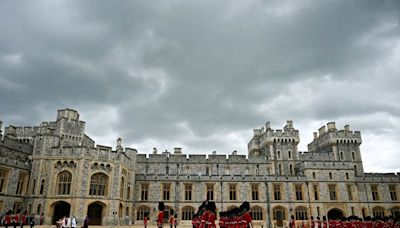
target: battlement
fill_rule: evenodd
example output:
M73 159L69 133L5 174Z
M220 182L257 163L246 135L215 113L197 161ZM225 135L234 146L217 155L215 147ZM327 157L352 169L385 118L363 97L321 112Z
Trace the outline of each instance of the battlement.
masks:
M57 121L64 118L67 119L79 121L79 113L75 110L67 108L65 109L58 110L57 119Z

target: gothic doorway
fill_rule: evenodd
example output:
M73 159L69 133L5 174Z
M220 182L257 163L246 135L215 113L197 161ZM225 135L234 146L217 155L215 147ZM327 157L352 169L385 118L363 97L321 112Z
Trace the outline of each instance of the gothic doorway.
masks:
M53 216L52 223L55 224L56 224L56 222L65 216L69 216L70 212L70 204L66 202L62 201L59 201L53 204Z
M345 216L344 215L344 214L340 209L334 208L328 211L328 218L329 220L333 219L334 220L340 219Z
M89 225L101 225L102 220L103 204L99 203L100 202L96 202L91 204L88 206L88 213L89 221Z

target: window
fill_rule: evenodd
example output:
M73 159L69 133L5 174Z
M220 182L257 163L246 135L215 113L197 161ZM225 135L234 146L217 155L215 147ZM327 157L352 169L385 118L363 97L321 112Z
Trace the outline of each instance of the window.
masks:
M396 185L389 185L389 189L390 195L392 201L396 201L398 200L396 188Z
M208 184L206 185L207 191L207 200L212 201L214 200L214 185L212 184Z
M67 171L62 171L58 176L58 183L57 188L58 186L57 194L60 195L69 195L70 193L71 186L72 174L71 173Z
M374 201L378 201L379 199L378 189L378 185L371 185L372 198Z
M400 207L396 206L392 208L391 208L390 212L391 210L391 213L392 217L396 219L400 219Z
M259 175L259 165L256 166L255 175Z
M39 215L41 214L41 204L38 204L36 214Z
M280 151L277 151L277 156L279 160L280 158Z
M291 151L288 151L288 158L291 159Z
M121 178L120 189L120 198L123 199L124 197L124 192L125 182L124 177ZM121 213L120 216L122 216Z
M285 210L286 212L285 208L278 206L273 209L273 219L276 220L286 220L286 215Z
M252 207L250 211L250 215L253 221L254 220L263 220L263 215L262 208L261 208L257 206L253 207Z
M348 197L349 201L353 201L353 197L352 186L351 185L347 185L347 187Z
M346 171L345 175L347 180L349 179L349 175Z
M343 152L340 152L340 159L343 160Z
M41 182L39 194L42 195L44 192L45 181L44 178Z
M186 206L182 208L182 220L192 220L193 218L194 212L194 208L189 206Z
M92 175L91 179L89 195L98 196L105 196L106 194L107 185L108 179L107 175L106 175L102 173L97 173Z
M170 184L163 184L163 200L170 200Z
M22 202L15 202L13 207L13 211L15 212L22 209Z
M316 175L314 171L312 174L314 180L315 178L316 180Z
M318 185L313 185L314 197L315 200L319 200L319 190Z
M289 167L290 175L293 175L293 165L291 163Z
M352 159L355 160L356 158L355 159L355 154L356 153L352 152Z
M141 184L141 200L143 201L147 201L148 199L148 194L149 184Z
M236 184L230 184L229 187L229 199L232 200L236 200Z
M320 216L321 212L320 214L320 207L317 207L317 216Z
M329 176L329 178L332 179L332 173L330 171Z
M353 207L351 207L351 215L354 216L355 214L355 208Z
M166 174L169 174L169 166L166 166Z
M307 220L307 208L305 207L299 206L301 207L297 207L295 210L296 220Z
M283 171L282 173L282 166L280 163L278 166L278 174L281 175L282 175Z
M383 218L384 216L384 208L380 207L374 207L373 210L373 215L375 218L379 217Z
M35 193L36 183L36 179L33 179L32 189L31 190L31 194L34 195Z
M8 170L2 169L0 169L0 192L5 192L7 183Z
M295 186L296 196L296 200L303 200L303 198L302 185L300 184L296 185Z
M251 185L252 193L252 200L259 200L259 197L258 184L253 184Z
M147 216L149 220L150 214L150 208L146 206L140 206L139 208L138 206L137 213L137 220L144 220L145 215L147 215Z
M282 199L281 194L281 184L275 184L273 185L274 191L274 200L280 200Z
M19 176L17 184L16 194L20 195L25 193L25 187L27 179L27 174L25 173L20 173Z
M329 190L330 200L337 200L337 198L336 185L329 185Z
M206 167L206 176L209 176L210 174L210 168L208 167Z
M192 200L192 184L186 184L184 185L185 187L185 200L190 200L188 201Z

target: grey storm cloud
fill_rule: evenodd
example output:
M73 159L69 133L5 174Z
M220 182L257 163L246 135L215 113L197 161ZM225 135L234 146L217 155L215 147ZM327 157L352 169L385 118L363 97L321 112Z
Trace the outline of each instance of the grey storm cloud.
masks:
M122 137L126 146L138 148L141 153L149 153L152 147L170 150L174 147L182 147L186 153L229 153L236 150L244 154L253 129L271 121L274 128L281 128L289 118L293 120L301 135L300 150L307 150L306 146L312 139L312 132L328 122L337 121L339 127L350 123L354 130L362 131L364 142L362 150L366 171L400 171L396 142L400 141L399 93L400 77L400 21L398 1L257 1L179 1L44 1L4 1L0 3L0 118L5 124L30 125L54 119L56 109L67 107L77 109L87 124L87 133L100 144L114 145L116 137ZM377 160L376 154L386 154Z

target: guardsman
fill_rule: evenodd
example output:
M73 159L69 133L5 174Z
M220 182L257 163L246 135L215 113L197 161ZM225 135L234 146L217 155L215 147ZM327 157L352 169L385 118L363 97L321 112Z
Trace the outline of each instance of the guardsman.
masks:
M157 216L157 226L158 228L162 228L163 226L164 211L163 213L164 209L165 211L165 206L163 202L159 202L158 208L159 212Z

